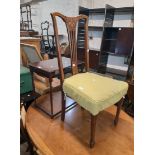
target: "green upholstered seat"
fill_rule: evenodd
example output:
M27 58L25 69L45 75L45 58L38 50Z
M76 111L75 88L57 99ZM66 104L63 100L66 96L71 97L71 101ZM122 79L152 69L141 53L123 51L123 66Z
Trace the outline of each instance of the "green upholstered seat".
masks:
M63 90L67 96L71 97L73 99L80 105L91 113L91 114L96 115L101 111L106 108L116 103L126 94L128 89L128 85L126 82L120 81L106 77L101 76L96 74L87 72L88 73L82 73L74 75L64 80L63 86Z

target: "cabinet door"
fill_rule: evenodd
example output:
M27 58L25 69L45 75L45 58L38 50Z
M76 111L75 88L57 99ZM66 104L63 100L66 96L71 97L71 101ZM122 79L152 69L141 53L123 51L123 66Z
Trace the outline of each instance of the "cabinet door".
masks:
M131 50L132 50L134 35L134 29L132 28L119 28L118 32L117 41L116 43L115 54L122 55L128 55L126 56L130 55Z
M99 51L90 50L89 53L89 67L93 69L96 69L98 67L99 61Z
M89 67L95 69L98 67L99 61L99 51L91 50L89 52ZM84 49L81 48L81 50L79 47L78 51L78 55L77 53L78 60L85 61Z

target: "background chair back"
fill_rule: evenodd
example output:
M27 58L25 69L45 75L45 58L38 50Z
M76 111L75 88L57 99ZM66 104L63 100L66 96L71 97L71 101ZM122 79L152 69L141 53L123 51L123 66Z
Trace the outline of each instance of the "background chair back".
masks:
M26 44L21 43L20 45L21 45L22 52L21 56L22 54L22 58L24 62L23 64L27 66L29 62L30 63L38 62L44 59L42 57L37 50L37 48L36 47L32 45Z
M63 83L64 79L64 74L62 60L61 53L60 44L58 36L58 30L57 21L56 17L60 17L65 24L66 25L69 45L70 55L71 61L71 65L72 73L73 75L78 73L77 58L77 36L75 35L79 34L77 32L77 27L80 19L84 21L84 38L85 42L84 46L85 56L85 65L86 71L88 71L89 65L89 58L88 51L89 53L88 46L88 17L85 15L81 15L74 17L69 17L65 16L60 13L56 12L53 13L51 13L51 16L53 21L54 31L56 47L56 51L58 55L58 61L59 69L61 77L61 84Z

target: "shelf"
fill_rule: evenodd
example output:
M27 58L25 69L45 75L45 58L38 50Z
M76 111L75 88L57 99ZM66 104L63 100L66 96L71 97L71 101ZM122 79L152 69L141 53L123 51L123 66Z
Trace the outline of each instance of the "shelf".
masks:
M90 51L95 51L100 52L100 49L94 48L89 48Z
M133 12L134 11L134 7L123 7L121 8L114 8L113 10L116 12Z
M100 26L88 26L89 29L98 30L103 31L103 25L102 27Z
M113 55L116 55L115 50L114 52L108 51L104 51L105 53Z
M118 39L103 39L106 40L116 41Z
M89 9L89 13L105 13L105 8L96 8L94 9Z

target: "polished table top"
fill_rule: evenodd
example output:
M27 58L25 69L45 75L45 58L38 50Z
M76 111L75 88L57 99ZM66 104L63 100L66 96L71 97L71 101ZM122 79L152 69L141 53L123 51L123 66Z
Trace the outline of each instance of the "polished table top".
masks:
M134 155L134 126L133 119L129 116L122 110L120 116L119 124L116 128L113 124L113 119L115 115L116 106L112 106L104 111L102 111L98 117L96 132L96 144L94 148L90 149L88 145L89 130L90 116L86 110L83 110L78 106L67 112L66 113L66 118L64 124L61 120L59 116L54 119L51 119L41 111L39 111L31 105L27 111L26 120L26 127L29 135L33 142L37 146L41 153L45 154L64 155L105 155L103 154L112 155ZM61 96L55 91L54 97L56 105L55 111L59 111L61 108ZM50 111L50 108L47 103L49 102L49 95L43 96L37 99L37 103L40 104L44 103ZM69 104L70 100L68 100L67 105Z
M57 58L52 58L54 59L44 60L39 62L31 63L29 64L30 68L37 68L35 69L40 70L50 73L54 73L55 71L59 71L58 63ZM71 62L70 58L62 57L63 68L67 68L71 66ZM79 60L77 61L78 65L81 65L85 63Z

